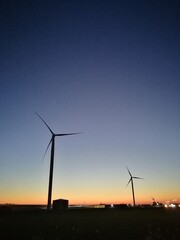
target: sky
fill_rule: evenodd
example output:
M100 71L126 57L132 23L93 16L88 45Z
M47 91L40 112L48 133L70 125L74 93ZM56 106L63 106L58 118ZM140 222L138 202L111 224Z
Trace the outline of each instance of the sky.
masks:
M46 204L48 187L50 150L43 156L51 137L50 132L42 121L36 116L35 111L41 116L55 133L61 133L82 132L76 136L56 137L55 158L52 199L65 198L72 204L127 203L132 203L131 185L126 186L129 180L127 166L133 175L144 179L134 179L136 203L152 203L152 197L159 202L173 201L180 202L180 160L180 70L179 66L180 60L180 2L176 0L75 0L32 1L28 0L6 0L0 2L0 32L0 133L0 203L37 204Z

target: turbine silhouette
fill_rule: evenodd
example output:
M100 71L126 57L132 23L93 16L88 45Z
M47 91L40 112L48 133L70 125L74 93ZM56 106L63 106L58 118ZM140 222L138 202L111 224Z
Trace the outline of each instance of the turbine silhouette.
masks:
M127 184L126 187L128 186L131 181L132 192L133 200L133 204L135 207L135 197L134 188L134 184L133 179L141 179L143 178L132 176L132 175L128 168L127 169L127 170L130 176L130 179Z
M35 113L44 123L49 130L51 132L52 136L48 145L45 151L44 157L51 143L51 147L50 164L49 179L48 196L47 209L50 210L51 208L52 189L53 175L54 159L55 143L55 137L58 136L65 136L78 134L80 133L75 133L59 134L55 134L52 130L48 125L36 111Z

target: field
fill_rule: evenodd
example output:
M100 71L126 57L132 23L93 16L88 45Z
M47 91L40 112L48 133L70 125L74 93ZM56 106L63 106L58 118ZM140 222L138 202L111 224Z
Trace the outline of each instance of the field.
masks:
M118 239L120 240L124 239L153 240L160 239L175 240L180 239L180 209L70 209L56 212L40 211L20 211L5 213L0 213L0 223L1 239L12 240L16 239L21 240L64 240L68 239L75 240L98 240L109 239L114 240Z

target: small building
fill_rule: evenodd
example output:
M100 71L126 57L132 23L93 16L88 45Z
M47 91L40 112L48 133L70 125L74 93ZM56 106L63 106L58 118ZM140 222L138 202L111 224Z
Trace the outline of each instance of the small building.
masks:
M53 200L53 210L58 210L67 209L68 207L68 205L69 201L65 199L55 199L57 200Z

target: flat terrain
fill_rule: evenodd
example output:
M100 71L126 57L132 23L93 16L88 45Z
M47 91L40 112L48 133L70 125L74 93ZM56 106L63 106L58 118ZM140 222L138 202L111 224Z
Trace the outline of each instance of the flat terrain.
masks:
M37 240L64 240L68 239L77 240L94 240L107 239L111 240L122 239L154 240L159 239L176 240L180 239L180 209L70 209L58 212L38 211L20 211L5 213L0 213L0 228L1 234L0 239Z

